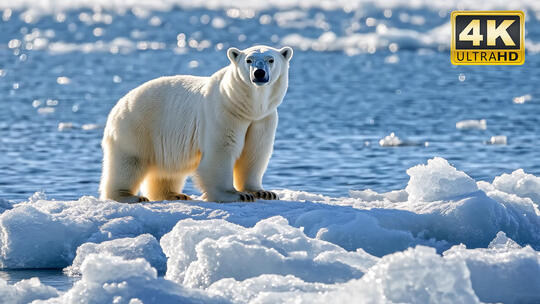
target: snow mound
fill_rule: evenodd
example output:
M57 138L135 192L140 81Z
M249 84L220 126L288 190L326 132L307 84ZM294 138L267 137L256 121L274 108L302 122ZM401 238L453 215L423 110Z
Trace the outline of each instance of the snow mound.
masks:
M76 201L49 201L43 193L36 193L26 202L11 204L0 210L0 268L62 268L70 265L68 272L81 275L80 280L66 294L45 287L36 280L9 285L0 279L0 302L20 302L48 298L47 303L72 303L77 301L128 303L195 302L274 303L294 302L307 303L352 302L359 298L378 303L407 302L447 302L452 303L501 302L540 302L540 252L540 212L538 206L538 178L519 170L496 178L492 183L474 180L441 158L435 158L408 170L410 181L405 189L382 193L371 190L351 190L350 197L333 197L299 191L276 190L282 200L223 204L196 201L126 204L83 197ZM157 269L165 272L165 278L157 277Z
M151 234L143 234L133 238L121 238L103 242L99 244L91 243L85 243L78 247L76 256L71 266L68 267L64 270L70 275L76 275L80 274L80 268L86 258L90 255L100 253L107 254L113 256L118 256L128 260L140 258L144 258L149 262L151 266L155 268L160 272L165 272L166 268L166 259L157 240Z
M523 248L516 246L512 240L506 240L505 246L492 246L492 249L484 249L482 248L470 250L466 249L464 245L455 246L444 253L445 259L456 261L465 261L470 272L471 280L473 288L480 299L485 302L510 303L540 303L540 253L527 246ZM505 236L498 234L496 239L491 243L493 244L500 241Z
M407 173L410 177L406 190L408 194L408 198L410 202L422 201L423 202L431 202L441 200L445 200L460 196L474 192L479 190L474 180L465 173L457 170L449 164L447 160L439 157L427 161L427 165L418 165L407 170Z
M222 296L230 300L234 303L266 303L270 304L281 303L317 303L313 298L313 294L322 294L336 289L335 285L319 283L310 283L302 280L291 275L284 276L280 275L263 275L256 277L240 281L230 278L220 280L209 287L207 291L213 294ZM332 302L339 302L334 300Z
M351 303L358 299L362 299L368 302L379 303L383 302L396 303L475 303L479 302L472 288L467 267L462 261L453 261L447 260L437 255L434 249L421 246L384 257L380 262L370 269L362 279L346 283L340 288L330 293L325 297L327 301L335 301L345 303ZM320 303L324 303L321 298Z
M504 192L517 195L521 197L527 197L529 198L538 205L540 204L540 178L530 174L525 173L523 169L519 169L509 174L504 174L495 178L492 184L497 189Z
M357 303L359 298L364 303L480 303L472 288L467 267L463 261L450 260L440 256L431 248L420 246L405 251L385 256L376 264L360 279L353 279L346 283L329 285L318 283L309 283L291 276L266 275L242 281L237 281L233 279L224 279L213 284L208 290L215 294L221 295L237 303Z
M285 218L278 216L259 221L253 228L246 228L221 220L196 221L190 220L179 221L171 232L162 237L161 244L168 259L166 278L189 287L205 288L222 278L231 277L237 280L243 280L265 274L293 275L309 282L335 283L361 277L364 271L373 265L378 259L362 251L348 252L338 246L324 241L308 238L300 229L289 226Z
M46 299L58 296L58 292L55 288L42 284L38 278L32 278L27 280L23 280L13 285L9 285L4 279L0 278L0 303L21 304L29 303L35 300Z
M501 231L497 233L496 237L492 240L488 246L488 248L493 249L507 250L508 249L517 249L522 248L521 246L511 239L507 237L505 233Z
M90 254L84 261L81 266L82 277L69 291L57 298L51 298L46 303L167 303L227 303L226 301L215 296L205 295L202 291L185 288L157 276L157 272L146 260L139 258L132 260L126 260L121 257L112 256L102 253L98 254Z

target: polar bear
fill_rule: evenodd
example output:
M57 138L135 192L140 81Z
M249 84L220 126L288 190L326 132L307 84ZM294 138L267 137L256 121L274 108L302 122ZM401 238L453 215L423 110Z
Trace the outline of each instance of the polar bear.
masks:
M227 52L230 64L208 77L181 75L160 78L149 81L134 89L118 101L109 114L102 141L103 155L103 168L100 186L100 198L129 203L163 200L190 200L188 196L182 193L184 180L192 174L205 200L218 202L251 201L258 199L278 199L275 193L263 190L262 178L273 150L274 137L278 121L277 108L283 99L288 87L288 69L293 50L289 47L278 49L266 46L255 46L244 50L230 48ZM144 196L138 195L139 188Z

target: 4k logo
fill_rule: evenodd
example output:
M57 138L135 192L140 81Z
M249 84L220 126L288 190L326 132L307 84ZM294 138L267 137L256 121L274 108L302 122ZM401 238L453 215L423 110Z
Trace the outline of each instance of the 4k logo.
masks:
M451 62L456 65L519 65L524 63L525 59L524 36L524 13L520 11L454 11L451 15L452 30L451 53Z

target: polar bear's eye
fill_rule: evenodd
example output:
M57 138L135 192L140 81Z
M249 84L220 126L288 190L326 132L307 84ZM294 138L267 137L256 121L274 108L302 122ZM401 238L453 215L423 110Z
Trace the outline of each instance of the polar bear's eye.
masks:
M269 59L269 63L274 63L274 59Z
M246 62L246 63L251 64L252 62L252 60L251 59L247 59Z

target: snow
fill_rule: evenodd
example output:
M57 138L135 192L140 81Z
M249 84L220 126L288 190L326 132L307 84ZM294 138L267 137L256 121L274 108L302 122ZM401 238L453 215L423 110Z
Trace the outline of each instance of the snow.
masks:
M391 134L385 137L379 141L379 145L382 146L399 146L403 143L400 139L400 138L395 135L396 134L392 132Z
M362 276L364 271L373 265L377 259L363 251L351 252L329 242L308 238L300 229L289 226L285 218L278 216L259 221L253 228L246 228L220 220L212 220L201 223L191 220L180 221L171 231L162 238L161 244L168 258L166 278L189 287L205 288L222 278L231 277L240 281L265 274L291 274L305 281L329 283L343 282Z
M142 234L134 238L121 238L103 242L98 244L89 242L83 244L77 248L76 256L71 265L64 270L71 275L75 275L80 274L80 269L82 264L89 255L99 253L122 257L125 259L131 260L139 258L146 258L150 265L155 268L160 272L164 272L166 269L166 258L157 240L151 234Z
M418 201L423 202L430 202L448 199L460 196L474 192L479 190L474 180L465 173L457 170L448 163L448 161L442 158L437 157L428 161L426 165L418 165L407 170L407 174L411 177L406 188L409 201L414 202Z
M519 169L509 174L504 174L500 176L496 177L492 183L495 189L508 193L514 194L520 197L527 197L531 199L537 206L540 205L540 178L533 175L525 173L523 169Z
M75 283L72 289L59 297L50 299L44 303L163 303L226 303L226 301L215 296L205 295L202 291L185 288L157 276L157 272L143 257L132 260L127 260L120 257L100 253L98 254L90 254L81 265L82 279Z
M68 274L81 277L68 292L61 292L34 279L10 285L0 278L0 302L24 303L34 299L48 299L45 303L102 302L127 303L197 302L210 303L273 303L294 302L305 303L352 302L359 298L378 303L409 302L423 303L540 302L540 212L538 206L540 178L520 170L496 177L493 182L476 181L443 158L434 158L407 170L410 180L405 189L382 193L371 190L351 190L349 197L333 197L299 191L275 190L282 200L223 204L196 201L125 204L83 196L78 201L54 201L39 192L22 203L0 202L0 268L65 268Z
M463 245L458 245L453 247L444 253L445 259L459 261L465 261L470 272L471 281L474 289L479 298L486 302L521 303L538 303L540 299L540 253L528 246L521 248L515 244L512 240L507 240L504 247L493 244L491 249L480 248L471 250L466 249ZM497 236L498 240L504 236L502 234Z
M9 285L4 279L0 278L0 303L21 304L33 302L33 300L46 299L58 296L58 292L55 288L42 284L38 278L33 278L26 280L22 280L13 285Z

